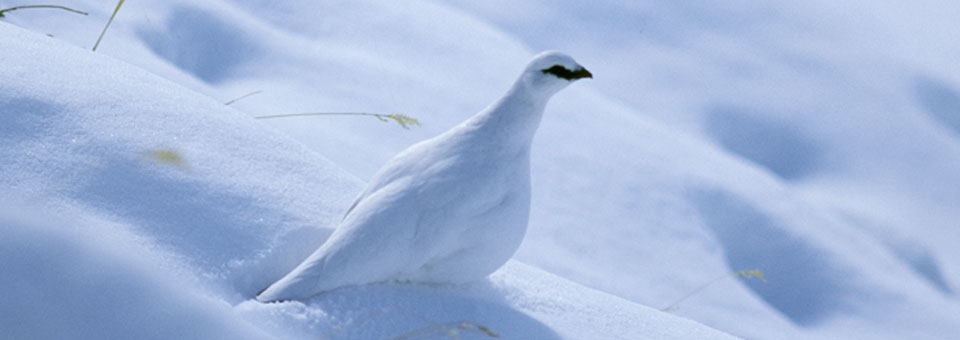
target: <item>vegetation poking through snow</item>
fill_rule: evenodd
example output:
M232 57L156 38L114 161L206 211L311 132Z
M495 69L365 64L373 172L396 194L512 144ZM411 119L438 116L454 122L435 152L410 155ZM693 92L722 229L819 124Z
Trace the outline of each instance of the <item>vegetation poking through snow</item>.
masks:
M156 149L150 150L147 154L148 158L159 163L170 165L182 168L185 168L187 165L186 161L179 151L172 149Z
M371 116L376 118L384 122L388 122L392 120L398 123L403 129L409 129L409 127L414 125L421 126L421 123L415 118L402 114L382 114L358 112L314 112L312 113L301 113L287 114L273 115L255 116L256 119L264 119L281 118L307 116L328 115L348 115Z
M766 282L766 279L762 271L754 269L752 270L740 270L726 273L713 279L691 291L691 292L676 300L668 306L661 309L663 311L668 312L677 310L681 302L695 295L710 286L726 278L740 276L747 279L754 278L759 278L762 282Z
M4 13L22 9L39 8L49 8L60 9L64 10L83 15L88 15L88 13L67 7L58 5L25 5L21 6L17 6L4 9L0 9L0 18L6 17Z
M92 49L92 51L96 51L96 50L100 43L107 30L114 19L120 8L124 2L124 0L120 0L104 28Z
M493 338L500 338L500 335L486 326L471 322L465 321L446 322L442 323L430 320L428 318L411 311L402 311L397 308L380 308L357 318L351 319L346 323L320 336L320 339L328 339L332 338L339 333L349 328L356 327L361 323L369 321L390 313L402 313L420 320L427 324L427 326L414 329L396 336L390 337L389 340L435 339L441 337L447 337L453 339L460 339L461 334L467 332L475 332Z
M435 336L445 336L454 339L460 339L461 332L469 332L473 331L487 336L493 338L500 338L499 334L482 325L464 321L458 321L460 322L439 323L413 330L396 337L391 338L390 340L404 340L415 339L432 338Z
M258 90L246 94L226 102L223 104L228 106L230 105L246 98L263 92L262 90Z

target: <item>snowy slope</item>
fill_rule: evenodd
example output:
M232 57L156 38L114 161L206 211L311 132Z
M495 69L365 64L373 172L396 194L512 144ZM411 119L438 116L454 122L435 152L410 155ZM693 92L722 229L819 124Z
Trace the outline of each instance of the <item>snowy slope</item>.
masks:
M576 284L520 263L511 263L487 282L451 287L386 284L342 290L303 302L263 304L250 300L257 291L293 267L327 236L331 225L360 188L360 182L323 157L225 105L125 63L0 22L0 45L9 47L0 55L0 101L6 121L0 134L5 147L0 152L0 185L5 189L0 199L0 258L6 273L0 281L11 295L0 310L4 334L19 338L305 338L360 339L401 337L410 335L443 338L458 331L462 338L488 338L491 333L507 338L732 339L708 327Z
M24 213L34 208L3 200L4 207L0 215L0 258L3 262L4 275L0 277L0 281L10 294L0 309L0 324L4 332L3 337L11 339L154 339L191 338L270 339L263 331L247 323L222 300L205 295L197 286L178 278L158 272L155 268L167 265L138 245L136 236L123 229L113 229L115 223L80 214L66 219L35 211ZM80 232L77 228L99 228Z
M772 175L804 214L794 214L771 206L777 201L718 197L697 208L707 227L729 234L743 229L753 235L722 240L728 262L734 267L746 257L761 258L765 252L780 254L763 265L771 277L791 274L771 272L776 265L814 279L802 284L793 280L797 301L786 307L786 298L764 298L805 330L847 337L862 332L879 332L878 337L940 337L957 332L951 325L943 329L921 320L939 314L957 324L955 289L960 267L957 250L960 189L960 147L955 120L960 112L960 79L955 71L959 47L950 37L960 33L955 17L960 7L948 1L892 2L742 2L709 4L686 2L610 2L591 4L569 1L527 1L524 11L548 15L518 16L502 11L503 2L452 2L491 21L537 48L575 49L598 61L597 74L608 74L613 80L595 84L598 88L672 128L708 142ZM830 291L843 290L860 272L881 271L881 277L861 281L893 285L881 294L867 294L848 305L913 315L929 303L945 306L946 312L926 311L913 323L866 316L866 324L854 327L806 318L826 309L818 300L830 301ZM811 260L808 254L789 262L782 249L798 248L798 242L771 242L798 233L822 233L832 245L833 259ZM696 313L695 318L728 330L716 313ZM897 307L874 305L884 294L908 301ZM761 229L789 227L799 229L785 234ZM842 308L836 318L860 317ZM874 252L851 245L870 242ZM752 255L744 248L767 244ZM837 271L823 269L845 262ZM833 284L827 275L843 278ZM868 288L845 288L861 293Z
M402 112L419 118L425 126L407 131L368 118L334 117L264 121L362 179L369 177L381 163L405 146L443 131L499 97L535 50L550 48L565 50L594 72L596 79L564 91L548 108L533 149L534 199L529 234L516 258L563 277L645 305L661 308L725 273L743 269L762 269L768 281L722 279L681 304L676 313L747 338L943 338L960 332L960 311L955 294L960 264L957 247L960 193L959 80L955 70L957 5L945 1L895 2L728 2L713 4L678 2L623 2L585 3L570 1L453 2L255 1L129 2L98 50L224 102L253 91L264 91L232 106L251 115L317 111ZM52 12L20 12L9 21L88 48L112 9L96 1L76 1L94 14L87 18ZM325 213L286 204L275 205L323 226L340 208L319 202ZM325 235L316 232L308 237L312 243Z

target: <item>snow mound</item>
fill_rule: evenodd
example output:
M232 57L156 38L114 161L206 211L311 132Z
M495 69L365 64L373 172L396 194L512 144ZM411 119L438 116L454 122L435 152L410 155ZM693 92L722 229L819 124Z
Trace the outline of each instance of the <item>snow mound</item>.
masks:
M13 339L62 339L73 338L96 339L177 339L193 338L216 339L266 339L271 338L256 327L246 322L226 302L207 296L190 283L157 273L158 263L132 254L142 254L144 249L134 246L136 239L119 231L95 233L79 232L74 226L86 223L101 225L109 223L79 216L68 219L51 218L48 213L42 218L23 213L32 209L6 203L0 213L0 260L4 265L0 282L8 294L0 311L0 324L6 337Z
M324 337L351 339L370 339L385 335L436 338L458 334L465 339L483 339L495 334L507 339L700 339L728 338L701 325L628 302L610 295L577 285L519 262L510 262L487 281L463 286L434 286L415 284L377 284L342 288L319 295L304 302L288 302L265 304L250 301L240 304L236 309L245 318L269 325L278 332L289 332L295 338Z
M192 276L231 303L240 303L298 262L322 240L361 184L349 174L366 179L397 151L449 128L499 97L535 50L555 49L572 54L597 77L570 90L549 105L532 150L531 167L533 194L529 229L515 259L568 279L640 304L662 308L695 290L674 312L743 337L760 339L947 338L960 331L957 285L960 280L960 227L960 140L955 117L960 79L954 72L959 45L943 43L960 34L956 3L942 0L894 1L719 2L710 4L678 2L476 1L359 2L353 1L172 0L126 2L94 59L89 52L61 49L31 54L22 51L47 38L5 33L0 102L21 114L0 125L1 153L0 184L16 188L25 197L54 198L132 230L146 247L178 256L166 264ZM88 49L113 9L99 1L79 0L73 3L91 12L89 18L50 10L20 11L3 19ZM336 117L250 121L241 116L315 111L401 113L417 117L424 125L408 131L370 118ZM104 55L128 62L209 97L175 91L126 68L89 80L67 65L79 58L93 70L112 70ZM768 281L729 279L729 272L762 269ZM171 124L144 123L132 118L168 116ZM158 220L154 218L182 210L197 216ZM262 91L229 107L220 104L253 91ZM294 139L297 143L264 132L264 124ZM208 242L235 249L197 249ZM180 155L189 170L179 170L173 155ZM208 48L222 39L224 54ZM69 124L89 122L91 133ZM73 98L72 92L110 100ZM120 189L112 190L110 176L117 176ZM155 190L163 199L142 198ZM25 61L54 59L56 65ZM136 175L108 171L117 166Z
M250 300L257 291L290 270L329 235L331 227L360 188L360 182L323 157L228 106L125 63L0 22L3 67L0 72L0 103L10 119L0 130L5 147L0 150L0 203L0 259L7 273L0 280L11 296L0 308L4 332L18 338L94 337L98 338L390 338L418 329L461 332L464 338L489 336L489 332L525 338L569 338L592 337L636 339L731 338L705 326L568 282L562 278L519 264L511 264L488 282L466 287L438 287L386 284L346 289L302 303L264 305Z

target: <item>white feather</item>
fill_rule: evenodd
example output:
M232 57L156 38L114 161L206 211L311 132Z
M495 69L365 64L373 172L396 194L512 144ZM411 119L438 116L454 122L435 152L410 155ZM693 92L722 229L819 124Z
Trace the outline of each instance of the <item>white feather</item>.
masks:
M379 171L346 214L338 227L325 243L290 273L256 296L261 301L301 299L343 286L395 280L406 281L456 283L482 279L501 267L517 250L526 231L530 198L529 156L532 139L550 97L576 79L591 75L570 57L556 52L544 52L533 59L505 96L463 123L440 135L412 146L398 154ZM571 80L544 70L558 65L568 71L578 72Z

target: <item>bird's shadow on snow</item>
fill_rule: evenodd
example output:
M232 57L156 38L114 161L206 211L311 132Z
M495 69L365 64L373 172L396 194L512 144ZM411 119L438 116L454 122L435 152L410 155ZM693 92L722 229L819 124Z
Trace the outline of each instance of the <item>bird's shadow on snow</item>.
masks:
M341 288L315 296L303 302L298 301L264 304L250 300L237 306L237 310L244 316L272 326L279 330L297 332L291 336L327 339L489 339L496 337L510 339L562 339L550 327L510 305L501 288L487 281L466 285L431 285L412 283L384 283Z

